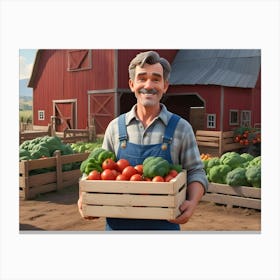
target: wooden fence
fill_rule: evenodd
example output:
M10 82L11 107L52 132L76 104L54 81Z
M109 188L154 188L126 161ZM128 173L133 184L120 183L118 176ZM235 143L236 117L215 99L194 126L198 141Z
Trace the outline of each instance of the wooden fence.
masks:
M237 150L243 147L240 143L235 143L233 140L234 135L234 131L229 131L225 132L221 131L211 131L197 130L196 133L196 138L199 149L201 153L209 153L214 156L220 156L224 153L228 151L232 151Z

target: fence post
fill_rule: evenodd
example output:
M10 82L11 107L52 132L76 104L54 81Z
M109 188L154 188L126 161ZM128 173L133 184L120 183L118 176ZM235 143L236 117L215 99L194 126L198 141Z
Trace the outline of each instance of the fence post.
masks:
M62 167L61 152L62 151L58 150L56 152L55 150L56 166L56 186L57 190L61 189L63 187L62 184Z

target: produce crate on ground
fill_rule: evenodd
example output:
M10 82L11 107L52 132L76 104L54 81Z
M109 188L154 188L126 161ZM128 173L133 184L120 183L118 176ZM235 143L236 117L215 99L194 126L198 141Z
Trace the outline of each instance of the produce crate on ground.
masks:
M19 162L19 184L20 190L23 194L23 198L26 200L36 197L36 195L53 191L77 184L78 186L79 178L81 177L81 173L79 167L79 163L86 159L88 157L88 153L84 153L67 155L62 156L60 151L56 151L54 157L49 157L33 160L24 160ZM69 164L75 165L74 169L64 168L70 165ZM44 172L45 173L39 173L38 169Z
M249 208L261 210L261 188L248 187L244 186L231 186L224 184L210 183L207 193L203 196L202 201L208 201L226 205L229 207L236 206Z
M121 218L165 219L167 220L176 218L180 214L179 205L185 200L186 194L186 172L185 170L177 175L178 176L169 182L165 182L133 181L114 181L90 180L82 179L79 184L83 199L83 204L82 208L84 216L110 217Z
M81 142L89 142L89 130L87 129L66 129L65 131L64 129L62 141L64 143L75 143L80 141Z
M196 137L198 148L199 146L200 153L208 153L214 156L220 156L225 152L230 151L237 150L243 147L240 143L235 143L233 140L234 135L234 131L225 131L227 132L219 131L211 131L197 130L196 133Z

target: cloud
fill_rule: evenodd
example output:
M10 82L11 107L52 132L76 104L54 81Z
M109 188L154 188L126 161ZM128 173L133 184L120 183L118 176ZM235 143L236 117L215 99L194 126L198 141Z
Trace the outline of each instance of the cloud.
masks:
M33 66L33 63L28 63L25 57L24 56L20 56L19 59L19 63L20 63L19 67L20 67L19 71L20 73L19 78L22 79L29 79L30 77Z

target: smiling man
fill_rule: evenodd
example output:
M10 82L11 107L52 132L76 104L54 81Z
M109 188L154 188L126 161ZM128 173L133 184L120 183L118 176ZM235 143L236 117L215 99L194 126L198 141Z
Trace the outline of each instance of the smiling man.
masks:
M126 159L134 166L143 163L144 159L150 156L159 156L174 164L181 164L183 168L187 170L187 194L186 199L180 206L181 215L172 221L162 220L106 218L106 230L180 230L180 224L186 223L193 214L201 198L207 189L208 183L203 167L193 131L191 125L185 120L177 115L170 112L167 109L160 101L162 97L166 92L168 88L168 81L171 69L169 62L165 59L160 57L157 52L151 51L138 54L131 62L129 66L129 86L131 90L137 98L137 102L128 113L122 115L112 121L108 126L104 135L103 148L114 152L117 156L117 160L122 158ZM79 209L81 214L81 196L78 202Z

